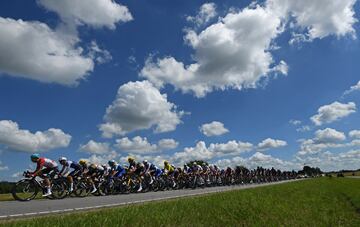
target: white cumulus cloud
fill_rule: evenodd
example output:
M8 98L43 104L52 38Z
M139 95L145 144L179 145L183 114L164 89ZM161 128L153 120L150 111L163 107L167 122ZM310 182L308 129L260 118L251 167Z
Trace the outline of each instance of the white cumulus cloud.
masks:
M320 126L326 123L330 123L336 121L349 115L356 112L356 104L353 102L346 103L344 104L336 101L331 104L322 106L318 109L318 113L315 115L311 117L311 119L315 125Z
M70 135L65 133L60 129L51 128L45 131L38 131L32 134L29 130L20 129L18 123L8 120L0 120L0 144L6 147L17 151L28 152L43 152L48 151L54 149L67 147L70 143L71 139Z
M79 0L38 0L38 3L43 6L48 10L56 12L62 19L66 23L72 23L78 25L84 24L98 28L99 27L107 27L111 29L115 29L116 23L121 22L127 22L133 19L133 18L127 7L115 2L114 0L85 0L87 1Z
M282 140L272 139L273 138L268 138L264 140L257 145L258 150L264 151L267 150L282 147L287 146L287 142Z
M360 157L360 150L349 150L351 151L346 151L339 153L333 153L328 151L322 153L318 153L314 155L301 157L296 157L297 160L302 163L306 163L307 165L319 167L321 170L326 171L342 170L346 169L353 170L359 169Z
M327 128L322 130L317 130L315 133L315 138L316 142L321 143L334 143L343 141L347 138L346 137L344 133L331 128Z
M213 122L204 124L200 127L200 131L205 135L209 137L212 136L219 136L224 134L228 132L229 132L229 130L225 128L223 123L222 122L214 121Z
M321 0L317 1L309 0L296 1L292 0L267 0L265 4L259 5L255 3L241 10L230 9L226 15L213 24L198 32L193 29L186 28L185 42L195 50L190 63L186 64L172 56L154 59L151 57L147 59L140 75L148 79L160 88L167 84L173 85L175 89L187 93L192 93L197 97L203 97L208 93L216 90L256 88L265 84L273 74L280 74L287 75L289 68L284 60L275 61L271 53L276 47L275 39L287 29L292 30L295 40L311 41L316 38L322 38L332 35L339 37L347 35L355 37L355 31L353 27L356 22L354 7L356 0Z
M185 65L171 56L155 60L149 58L141 72L141 76L145 77L159 87L161 87L165 84L171 84L177 89L185 93L192 93L199 98L214 90L223 90L231 88L240 90L246 88L257 88L260 80L268 77L271 72L285 72L287 68L285 62L281 62L282 67L276 67L272 56L269 50L273 40L282 32L281 19L272 12L266 8L259 6L255 8L246 8L240 11L235 12L231 11L216 23L209 26L199 33L193 30L188 29L185 38L186 41L195 51L194 57L195 63Z
M288 122L291 124L296 126L301 124L302 122L300 120L296 120L292 119Z
M120 158L120 154L114 151L110 151L109 153L103 154L92 154L90 157L86 158L81 158L91 162L89 163L102 164L107 164L109 160L115 160Z
M347 95L351 93L356 91L360 91L360 81L358 81L358 83L350 87L350 89L345 91L343 95Z
M108 143L104 143L96 142L92 140L91 139L88 143L80 146L80 151L89 152L87 153L96 154L105 154L110 152L110 144Z
M360 139L360 130L353 130L349 132L349 135L350 137Z
M254 169L258 167L259 166L266 168L270 168L274 167L275 169L288 170L296 170L302 168L302 166L301 165L297 163L276 158L270 155L264 154L260 152L257 152L248 158L236 157L234 157L230 159L221 159L216 161L215 164L222 168L224 168L228 166L232 167L239 166L244 166L250 169Z
M352 26L358 21L355 16L354 6L357 0L315 0L317 1L309 0L303 0L299 1L289 0L268 0L267 3L269 8L283 17L287 17L290 21L292 16L295 20L295 25L301 29L306 30L305 39L323 38L330 35L335 35L339 37L347 35L355 37L355 30Z
M139 136L137 136L132 139L130 139L127 137L126 137L119 139L116 140L116 144L115 146L124 151L134 153L149 153L156 152L158 148L156 144L153 144L149 143L146 137L143 138Z
M232 140L225 143L212 143L210 144L208 149L213 153L217 156L219 157L227 155L238 155L242 153L251 151L253 148L253 144L246 142Z
M180 119L185 112L178 111L176 105L170 102L168 102L166 94L161 94L157 88L147 81L138 81L136 82L129 82L121 86L118 90L116 98L113 102L107 109L104 118L105 123L100 125L99 127L102 132L104 137L110 138L114 135L123 135L138 130L149 129L154 126L154 132L159 133L166 132L175 130L177 125L181 123Z
M158 143L158 147L162 150L167 150L176 149L174 148L178 147L179 143L173 139L160 139Z
M136 154L143 154L158 153L167 150L175 149L178 145L179 143L173 139L163 139L159 140L157 144L153 144L148 141L146 137L143 137L137 136L131 139L127 137L122 138L116 140L116 147L125 152Z
M302 155L316 154L330 148L337 148L349 146L353 146L355 144L342 143L346 140L346 136L344 133L331 128L327 128L325 129L316 131L315 134L314 138L310 139L303 140L301 141L300 150L297 154Z
M214 158L217 158L225 156L231 156L238 155L242 153L251 151L253 149L253 145L249 142L245 142L232 140L225 143L212 143L207 147L205 141L200 141L193 147L186 147L183 151L177 152L171 157L171 160L178 164L182 164L189 161L194 160L210 160Z
M189 16L185 19L187 19L187 21L193 22L198 26L200 26L207 23L213 18L217 15L216 8L216 4L214 3L204 3L200 8L198 14L195 16Z
M84 55L82 48L77 46L79 39L74 36L69 36L63 35L51 29L44 23L34 21L30 22L0 17L0 75L5 74L11 76L25 78L39 81L47 83L56 83L66 85L77 85L81 80L85 79L88 74L93 71L94 63L90 57Z

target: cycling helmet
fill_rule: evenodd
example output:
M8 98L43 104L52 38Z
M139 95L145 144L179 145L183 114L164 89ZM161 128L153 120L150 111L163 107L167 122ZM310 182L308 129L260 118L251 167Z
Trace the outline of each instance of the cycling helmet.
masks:
M40 155L36 153L37 154L33 154L31 155L31 159L34 163L35 162L40 158Z
M195 162L193 162L193 165L197 165L197 163Z
M65 157L60 157L59 160L60 164L62 161L67 161L67 158Z
M169 164L168 161L164 161L164 165L168 165Z
M87 161L83 159L79 161L79 164L82 165L86 165L87 163Z
M148 160L144 160L143 163L145 165L149 164L148 163Z
M115 160L112 160L108 161L109 166L114 166L116 164Z
M134 158L130 157L128 158L128 162L133 162L134 160Z

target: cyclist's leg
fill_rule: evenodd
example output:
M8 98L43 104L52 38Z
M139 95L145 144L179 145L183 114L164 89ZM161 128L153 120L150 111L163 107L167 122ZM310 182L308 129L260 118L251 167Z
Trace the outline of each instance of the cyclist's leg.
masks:
M51 189L51 183L49 179L48 174L53 170L50 168L46 168L42 170L41 171L39 175L43 180L46 191L44 195L43 193L43 196L48 196L52 194Z
M67 178L67 182L68 181L70 186L69 191L70 192L74 191L73 190L74 185L74 181L73 178L77 176L79 174L80 170L76 170L76 169L74 170L68 174Z

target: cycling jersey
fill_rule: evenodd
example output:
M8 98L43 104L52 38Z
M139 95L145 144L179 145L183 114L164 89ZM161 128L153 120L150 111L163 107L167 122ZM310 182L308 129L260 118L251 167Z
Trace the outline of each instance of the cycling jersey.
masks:
M161 169L156 166L157 165L152 164L149 166L149 170L153 171L157 171L155 170Z
M118 177L123 177L121 176L125 175L126 171L125 167L124 169L120 164L118 164L116 165L112 167L111 166L111 171L116 171L115 175L113 176Z
M63 166L62 171L61 169L60 174L64 175L64 176L68 174L71 176L73 176L80 172L82 169L81 165L75 162L71 161L66 161L64 165ZM70 169L75 169L71 172L70 173Z
M56 168L58 166L56 162L50 159L46 158L39 158L37 162L37 169L40 169L44 167L45 168Z
M142 163L137 163L135 167L135 169L134 173L137 175L139 175L143 172L144 172L145 167L144 166Z
M198 171L202 171L204 169L199 165L195 165L194 164L193 169L194 172Z
M88 167L88 174L93 175L93 174L102 175L104 174L105 170L102 166L94 164L90 164Z
M189 166L185 165L187 166L184 166L183 172L186 174L188 174L192 172L192 170Z
M103 166L104 170L104 174L107 175L111 173L112 169L112 168L107 166Z
M151 173L156 177L159 177L163 172L162 170L155 165L151 163L149 163L148 166L149 166L148 168Z
M203 166L203 171L206 172L210 170L210 168L206 165Z
M127 167L131 170L132 170L136 169L136 165L137 165L135 161L131 161L133 162L129 162L129 167Z
M175 170L173 166L169 164L168 164L164 166L164 170L168 172L174 172L174 170Z
M51 159L45 158L41 157L43 158L39 158L37 162L37 167L35 171L33 173L40 171L37 175L41 177L45 177L49 174L51 173L58 172L57 163Z

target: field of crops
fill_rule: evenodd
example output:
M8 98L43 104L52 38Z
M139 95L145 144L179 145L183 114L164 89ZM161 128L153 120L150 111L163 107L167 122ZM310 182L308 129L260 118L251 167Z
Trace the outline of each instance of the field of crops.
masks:
M132 226L254 226L360 226L360 179L342 178L319 178L285 184L244 190L221 193L203 196L142 204L80 213L42 217L32 219L9 221L0 223L7 226Z

